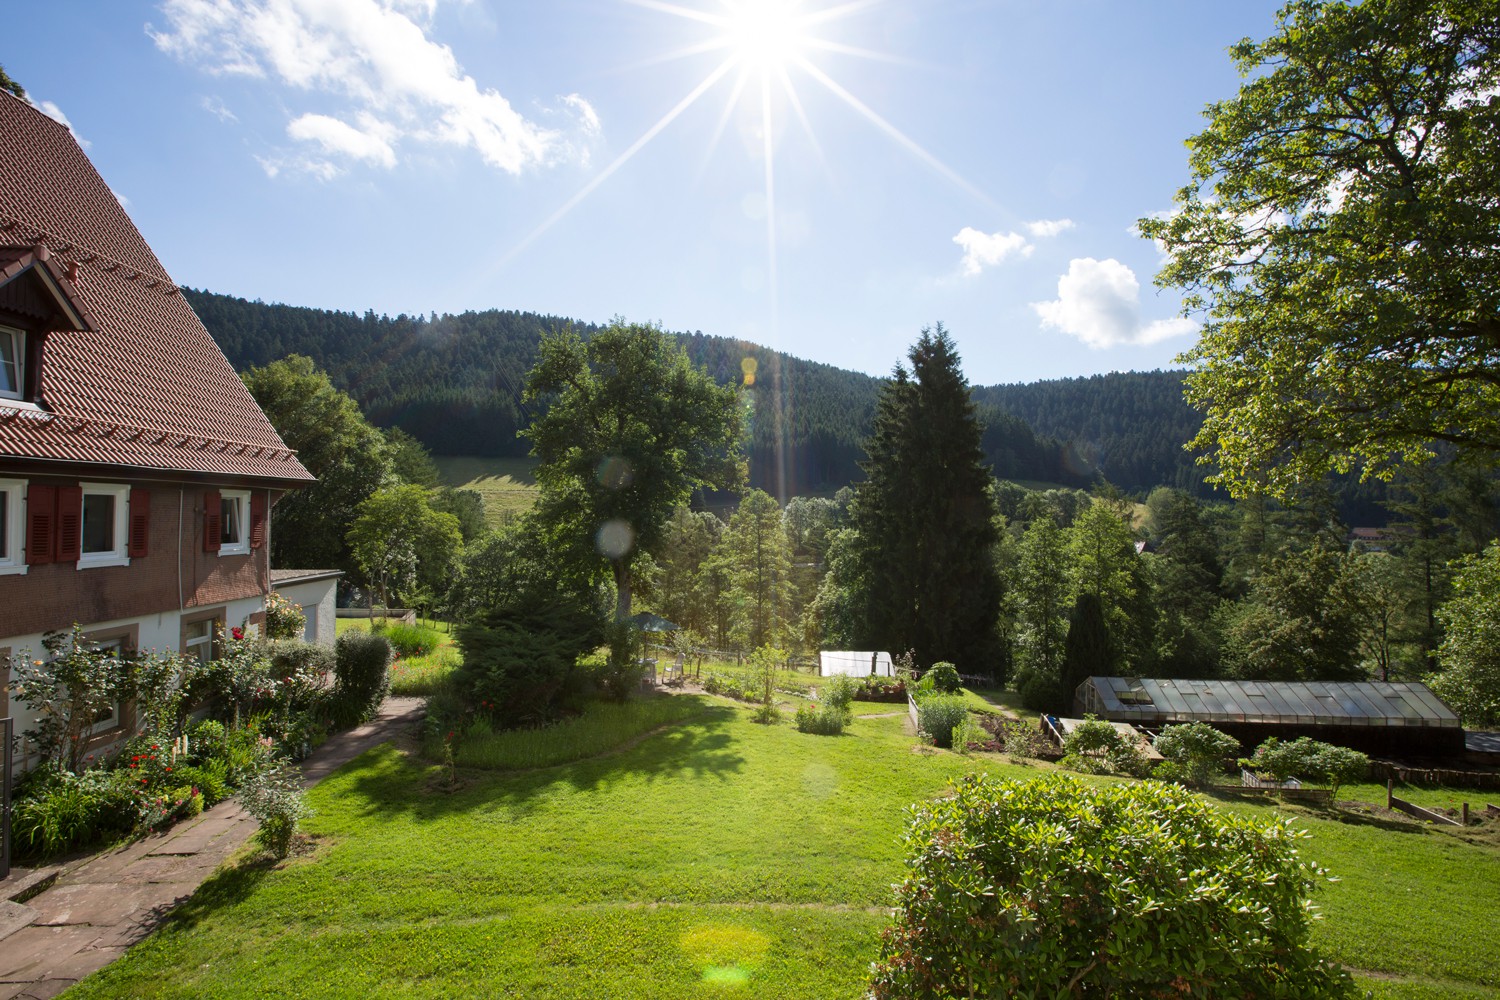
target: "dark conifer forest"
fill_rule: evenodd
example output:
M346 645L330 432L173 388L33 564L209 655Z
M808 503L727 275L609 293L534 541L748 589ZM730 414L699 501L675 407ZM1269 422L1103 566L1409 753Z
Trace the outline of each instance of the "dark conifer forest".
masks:
M516 435L532 418L520 390L543 333L570 325L586 336L596 328L561 317L502 310L423 316L363 314L269 304L189 289L188 299L236 369L261 366L293 353L307 356L357 401L373 424L402 427L438 455L522 456L530 444ZM996 476L1083 488L1104 479L1123 491L1142 494L1161 484L1208 497L1203 470L1182 447L1197 429L1200 418L1182 399L1180 372L1159 370L974 388L974 399L985 425L982 447ZM861 478L862 442L869 432L881 379L801 359L746 342L696 332L678 334L692 359L720 382L749 382L748 443L752 485L779 496L832 492Z

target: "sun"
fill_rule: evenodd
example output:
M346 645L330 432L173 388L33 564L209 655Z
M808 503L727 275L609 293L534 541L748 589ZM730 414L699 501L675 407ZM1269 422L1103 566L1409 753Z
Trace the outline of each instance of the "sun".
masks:
M777 72L801 60L813 39L809 33L810 19L797 0L736 0L719 19L723 32L722 41L734 60L743 68L765 72Z

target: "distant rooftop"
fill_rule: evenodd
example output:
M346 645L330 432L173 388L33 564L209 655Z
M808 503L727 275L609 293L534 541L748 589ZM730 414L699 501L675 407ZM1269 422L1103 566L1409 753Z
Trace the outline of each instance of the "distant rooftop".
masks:
M1461 728L1456 714L1423 684L1408 682L1288 682L1090 677L1081 685L1079 693L1088 709L1113 720L1152 724L1195 721L1226 723Z

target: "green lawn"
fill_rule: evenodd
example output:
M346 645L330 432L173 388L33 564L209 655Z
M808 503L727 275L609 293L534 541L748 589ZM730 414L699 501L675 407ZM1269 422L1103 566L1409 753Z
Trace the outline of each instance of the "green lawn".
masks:
M276 867L250 859L218 874L153 937L67 994L71 998L308 997L859 998L901 867L899 838L907 805L941 793L953 777L974 768L1021 777L1042 770L922 748L904 731L905 718L859 718L843 737L817 737L749 722L750 709L705 696L681 696L696 713L617 752L565 766L511 775L459 768L460 790L444 793L438 767L407 758L390 745L373 750L324 781L310 794L316 852ZM1313 836L1304 851L1343 879L1320 889L1317 941L1352 968L1378 973L1363 982L1381 997L1500 997L1500 973L1491 938L1500 913L1500 852L1410 824L1333 819L1298 811ZM1269 816L1276 806L1226 800L1223 807Z
M517 514L530 510L536 500L538 489L534 475L536 460L528 458L501 458L433 456L444 485L478 492L483 499L487 522L492 527L498 527Z
M427 656L400 657L392 665L391 694L397 696L425 697L435 692L441 680L461 664L462 657L453 640L452 627L449 623L433 619L419 619L420 624L440 633L439 647ZM341 634L349 630L368 630L370 621L365 618L338 618L336 624L336 633ZM381 623L377 615L376 624Z

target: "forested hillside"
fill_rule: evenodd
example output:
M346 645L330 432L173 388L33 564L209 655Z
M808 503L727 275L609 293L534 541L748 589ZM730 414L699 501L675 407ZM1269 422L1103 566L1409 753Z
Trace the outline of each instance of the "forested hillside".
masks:
M501 310L445 315L387 317L263 303L202 291L184 292L231 362L239 369L261 366L295 352L309 357L357 402L375 425L403 427L438 455L521 456L530 444L515 435L532 417L520 398L525 375L535 361L537 343L545 332L571 325L587 336L595 327L555 316ZM975 389L975 397L986 426L983 447L996 476L1082 487L1103 476L1124 490L1143 492L1164 483L1200 492L1201 475L1181 446L1196 430L1198 416L1181 401L1180 373L1151 371ZM867 375L795 358L748 342L696 333L679 334L691 358L721 382L750 381L749 451L752 485L783 496L833 491L862 477L859 467L880 381Z

